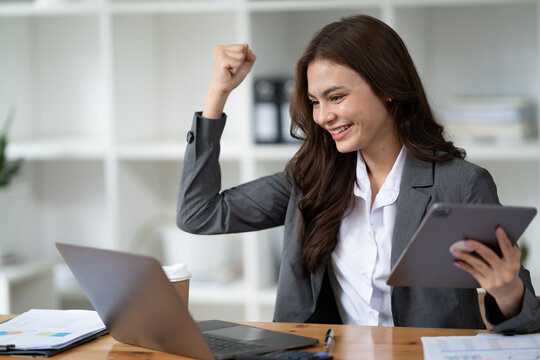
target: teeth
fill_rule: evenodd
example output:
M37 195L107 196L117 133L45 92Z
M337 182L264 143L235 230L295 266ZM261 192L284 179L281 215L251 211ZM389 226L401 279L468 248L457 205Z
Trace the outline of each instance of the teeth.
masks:
M347 125L345 126L343 126L339 128L333 130L329 130L331 134L337 134L343 131L344 131L350 127Z

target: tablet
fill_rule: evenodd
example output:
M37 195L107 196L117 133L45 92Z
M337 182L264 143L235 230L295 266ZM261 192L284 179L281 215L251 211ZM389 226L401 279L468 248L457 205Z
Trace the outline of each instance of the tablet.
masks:
M471 204L453 204L437 203L432 206L393 268L387 283L392 286L421 287L474 288L480 287L477 281L467 272L454 266L454 258L449 250L450 246L459 241L468 238L481 241L500 254L500 250L495 234L495 228L500 225L504 228L512 241L515 244L536 214L536 209L529 207L509 207L497 205Z

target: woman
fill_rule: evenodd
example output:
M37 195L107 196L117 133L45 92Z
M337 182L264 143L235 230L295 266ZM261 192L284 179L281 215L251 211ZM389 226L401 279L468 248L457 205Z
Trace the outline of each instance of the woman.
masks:
M180 188L177 223L183 230L200 234L249 231L284 225L284 239L274 321L346 323L370 325L483 328L475 289L391 288L386 283L390 270L410 239L428 208L436 202L465 203L499 203L494 182L486 170L465 161L463 151L444 139L442 127L435 121L419 78L404 43L391 28L375 18L361 15L343 19L326 26L311 40L297 64L294 90L291 101L292 133L304 133L302 146L284 171L220 192L219 141L226 119L223 109L229 94L248 74L256 58L246 44L216 47L214 71L203 112L195 115L193 127L189 134ZM503 229L495 232L504 255L500 258L492 250L473 240L467 241L468 246L486 261L479 260L466 251L453 251L457 266L472 274L486 290L486 315L496 331L528 332L540 329L539 306L528 273L520 264L520 250L511 244Z

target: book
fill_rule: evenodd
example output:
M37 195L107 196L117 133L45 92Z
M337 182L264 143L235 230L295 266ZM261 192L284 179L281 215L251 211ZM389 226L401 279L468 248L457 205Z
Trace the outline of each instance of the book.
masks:
M104 324L97 313L90 310L64 310L32 309L0 324L0 355L51 356L103 335L108 332Z
M448 99L440 114L446 131L454 141L474 143L496 143L519 144L537 137L534 103L523 96L495 96L491 97L467 96L455 96Z

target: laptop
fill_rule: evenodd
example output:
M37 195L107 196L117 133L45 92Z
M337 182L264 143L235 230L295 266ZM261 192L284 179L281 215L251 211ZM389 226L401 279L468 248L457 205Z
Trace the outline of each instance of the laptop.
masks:
M256 354L280 350L311 346L318 343L317 339L218 320L205 321L196 323L191 316L185 303L169 281L158 261L152 257L115 251L61 243L56 243L57 248L112 336L116 341L199 359L229 359L239 355Z

